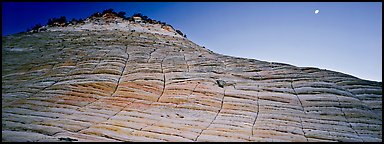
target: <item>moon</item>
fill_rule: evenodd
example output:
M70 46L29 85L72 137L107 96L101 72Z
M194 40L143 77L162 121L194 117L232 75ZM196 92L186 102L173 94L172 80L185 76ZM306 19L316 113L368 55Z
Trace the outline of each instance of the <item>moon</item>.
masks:
M320 12L317 8L315 11L315 14L318 14Z

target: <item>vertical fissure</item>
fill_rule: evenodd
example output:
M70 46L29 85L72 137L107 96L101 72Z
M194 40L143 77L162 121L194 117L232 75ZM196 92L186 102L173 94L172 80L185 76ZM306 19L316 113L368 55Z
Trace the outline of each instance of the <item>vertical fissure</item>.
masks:
M126 59L124 67L121 73L116 86L112 94L110 95L113 96L117 90L119 86L120 80L122 76L123 75L127 64L129 59L129 54L127 52L128 46L126 46L126 50L125 52L127 55L127 59ZM130 104L134 102L134 101L130 103L125 105L122 109L117 112L106 119L106 121L110 119L111 117L115 116L120 112L126 107ZM85 107L94 103L97 101L101 100L99 99L96 100L84 106ZM84 128L77 131L78 132L79 132L86 129L90 128L92 125L89 126ZM77 110L80 109L79 107Z
M224 90L223 97L222 97L220 109L219 109L214 118L205 129L201 130L199 134L194 140L194 141L198 141L197 140L201 135L203 132L203 131L207 130L210 126L216 119L220 112L221 112L223 105L225 94L225 87Z
M126 66L128 62L130 56L129 55L127 52L128 47L126 47L126 51L125 53L127 54L127 58L125 62L125 64L119 78L117 82L117 84L114 90L111 95L111 97L115 94L119 86L121 77L122 77L125 71ZM101 97L100 99L96 99L95 101L89 103L84 106L83 107L87 107L87 106L92 104L102 99ZM81 107L80 107L75 110L80 110L78 109L83 108Z
M149 57L147 60L147 64L148 63L152 56L152 53L156 51L156 47L155 49L152 49L154 50L150 52Z
M259 108L260 110L259 105L259 97L257 97L257 115L256 115L254 120L253 123L251 131L251 136L254 136L254 129L259 113Z
M254 136L254 130L256 123L258 117L260 112L259 97L259 93L256 94L257 99L256 103L257 107L257 112L254 120L252 125L251 132L251 137L250 135L249 139ZM256 74L260 79L261 77L262 76L258 74L258 72ZM235 84L234 87L236 90ZM259 85L256 86L259 87Z
M125 71L129 58L130 57L128 53L127 53L128 49L128 46L126 46L126 49L125 54L127 54L127 58L125 62L125 64L119 78L117 82L117 86L115 88L111 96L113 96L117 90L119 86L120 82L121 79Z
M160 98L163 96L165 89L166 83L166 79L163 67L163 61L165 60L166 56L162 59L161 64L161 68L163 75L163 87L162 91L160 95L156 101L157 102L159 102Z
M291 87L294 93L294 94L299 102L301 107L304 114L306 115L306 113L303 106L301 101L293 86L293 79L291 82ZM301 116L299 116L301 128L303 133L303 135L306 139L306 141L308 141L308 137L307 139L306 134L303 127L303 122Z
M93 69L93 72L101 62L103 57L105 57L108 53L112 51L113 50L109 50L109 51L105 53L101 58L100 56L100 59L98 63Z
M200 83L199 81L195 86L193 90L191 92L187 97L187 101L189 98L193 93L193 91L194 93L196 89Z
M339 100L338 96L334 96L337 98L339 107L340 107L340 111L342 112L343 116L346 120L346 121L348 124L348 125L354 132L359 138L363 143L364 141L359 134L353 127L352 125L348 120L346 116L345 112L344 112L340 102L340 98Z

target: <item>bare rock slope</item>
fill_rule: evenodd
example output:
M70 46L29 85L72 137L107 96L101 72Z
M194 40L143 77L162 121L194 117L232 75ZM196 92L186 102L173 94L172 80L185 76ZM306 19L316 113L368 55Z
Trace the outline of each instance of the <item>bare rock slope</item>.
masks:
M2 141L358 141L382 141L382 83L362 80L352 76L336 72L314 68L300 67L284 64L221 55L199 46L185 38L159 26L148 24L129 24L113 23L96 26L88 23L81 26L48 28L45 32L17 34L3 37L2 42Z

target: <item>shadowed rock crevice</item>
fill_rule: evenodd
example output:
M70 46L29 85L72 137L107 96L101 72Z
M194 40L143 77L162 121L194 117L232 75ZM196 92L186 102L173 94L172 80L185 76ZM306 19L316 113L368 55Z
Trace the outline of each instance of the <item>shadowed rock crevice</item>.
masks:
M257 113L252 125L251 134L251 136L254 136L254 132L253 131L256 124L257 118L259 114L260 110L259 112L259 99L257 96L257 112L255 113Z
M343 108L340 102L340 98L339 100L338 96L335 96L337 99L339 106L339 108L341 112L342 113L344 118L345 118L345 120L348 124L350 128L351 128L361 141L361 142L365 142L364 141L359 134L353 127L346 116L345 111L344 113Z
M299 102L303 113L306 115L306 112L305 111L302 103L293 86L293 81L291 81L291 87L294 93L294 94ZM308 140L308 138L307 138L304 130L303 123L301 116L299 116L301 128L304 136L306 139L307 142Z
M127 55L127 59L126 60L123 68L119 78L117 82L117 84L111 96L113 96L117 90L119 86L120 82L121 79L124 74L126 67L128 63L129 58L129 54L127 53L128 47L127 47L125 52Z
M156 102L159 102L160 99L163 95L165 90L166 84L166 76L164 72L163 63L163 61L167 58L165 57L164 57L161 62L161 70L163 74L163 84L162 91L160 95L157 99Z
M220 108L213 119L209 124L207 127L200 131L199 135L193 140L196 141L197 141L200 136L201 136L203 132L209 128L217 118L217 117L220 113L223 107L224 100L225 94L225 90L224 88L223 96L221 100L221 103Z

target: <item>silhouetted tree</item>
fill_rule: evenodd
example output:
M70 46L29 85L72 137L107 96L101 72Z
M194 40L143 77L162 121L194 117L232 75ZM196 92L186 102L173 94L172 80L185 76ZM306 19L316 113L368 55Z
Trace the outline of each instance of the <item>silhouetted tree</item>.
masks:
M41 29L42 25L41 24L37 24L31 28L29 28L25 31L30 32L31 31L35 33L36 31L37 33L40 27Z
M102 16L100 12L96 12L92 14L91 17L101 17Z
M77 24L78 22L79 21L74 18L73 17L69 23L73 24Z
M36 30L41 27L43 26L40 24L36 24L33 28L32 26L32 30Z
M78 21L78 23L84 23L84 21L81 17Z
M183 36L183 34L180 30L176 30L176 32L182 36Z
M60 18L50 18L47 23L47 25L51 26L62 25L67 25L67 21L65 16L61 16Z
M66 17L65 16L61 16L58 20L59 25L60 24L64 24L62 23L66 24L67 22Z
M148 21L148 16L143 15L142 17L143 21Z
M159 20L159 24L166 25L167 25L167 23L160 21Z
M144 16L140 13L136 13L131 17L141 17Z
M52 18L51 18L49 19L48 20L47 25L49 25L50 26L54 24L52 23L54 23Z
M118 12L117 16L122 18L125 19L125 15L126 13L122 11Z
M102 12L102 16L103 15L107 13L109 13L118 14L115 12L114 11L111 7L110 9L107 9Z
M126 19L129 21L134 21L133 17L127 17Z

